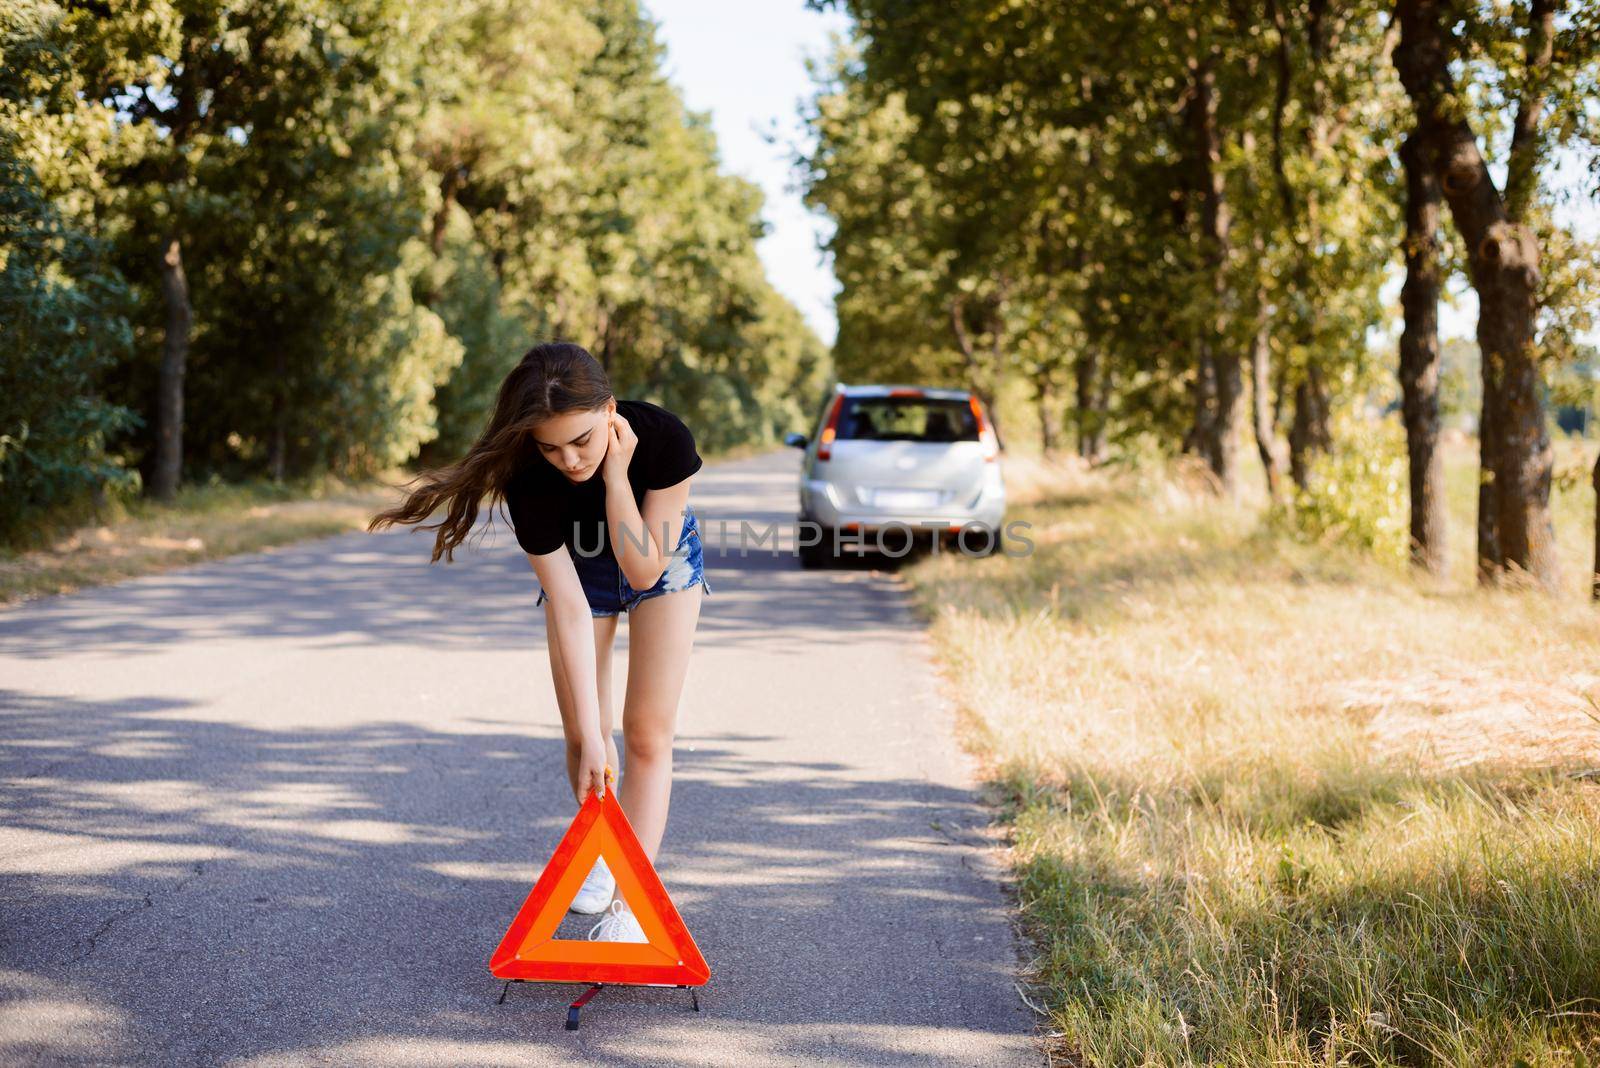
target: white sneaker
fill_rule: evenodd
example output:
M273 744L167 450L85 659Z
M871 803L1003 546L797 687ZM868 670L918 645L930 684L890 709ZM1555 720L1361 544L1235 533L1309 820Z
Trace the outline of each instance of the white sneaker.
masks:
M648 940L637 919L630 911L626 910L621 900L613 900L609 910L588 934L588 940L627 942L647 942Z
M569 907L570 911L586 914L595 914L605 911L614 894L616 883L603 857L597 859L589 874L577 893Z

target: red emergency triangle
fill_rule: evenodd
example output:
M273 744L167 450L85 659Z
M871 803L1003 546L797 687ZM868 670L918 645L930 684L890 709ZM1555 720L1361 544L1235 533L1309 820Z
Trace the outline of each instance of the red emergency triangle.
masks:
M613 790L603 801L591 790L489 962L492 975L504 979L632 984L700 986L708 982L711 972L627 820ZM649 942L643 943L558 939L553 936L597 857L604 857L625 901L632 909Z

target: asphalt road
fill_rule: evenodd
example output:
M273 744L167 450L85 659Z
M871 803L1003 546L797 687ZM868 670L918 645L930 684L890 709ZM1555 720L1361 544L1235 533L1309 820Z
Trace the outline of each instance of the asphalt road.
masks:
M562 1029L574 985L520 984L503 1004L486 962L573 815L533 575L505 524L451 566L427 564L429 532L354 533L252 554L0 611L0 1064L169 1065L857 1065L1002 1066L1042 1063L1032 1018L1013 988L1018 959L996 857L920 631L894 578L865 566L804 573L790 551L738 546L738 521L791 523L798 453L791 450L703 469L691 495L702 524L710 582L680 715L672 812L657 869L713 971L696 1014L684 990L608 987L587 1007L579 1032ZM619 631L618 700L626 666L626 625Z

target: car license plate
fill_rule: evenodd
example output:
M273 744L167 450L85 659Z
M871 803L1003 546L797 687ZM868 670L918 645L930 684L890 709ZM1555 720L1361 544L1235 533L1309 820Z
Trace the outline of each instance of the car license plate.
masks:
M910 509L935 507L938 503L939 492L937 490L878 489L874 496L874 505L880 508Z

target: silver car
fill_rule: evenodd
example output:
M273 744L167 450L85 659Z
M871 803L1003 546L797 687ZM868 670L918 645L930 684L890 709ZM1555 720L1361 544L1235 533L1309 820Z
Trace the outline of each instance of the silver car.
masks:
M1006 504L998 436L982 403L969 391L899 385L838 385L824 403L813 436L789 433L785 443L805 450L799 483L799 555L803 567L817 567L840 551L885 550L898 556L911 541L939 539L976 556L998 551Z

